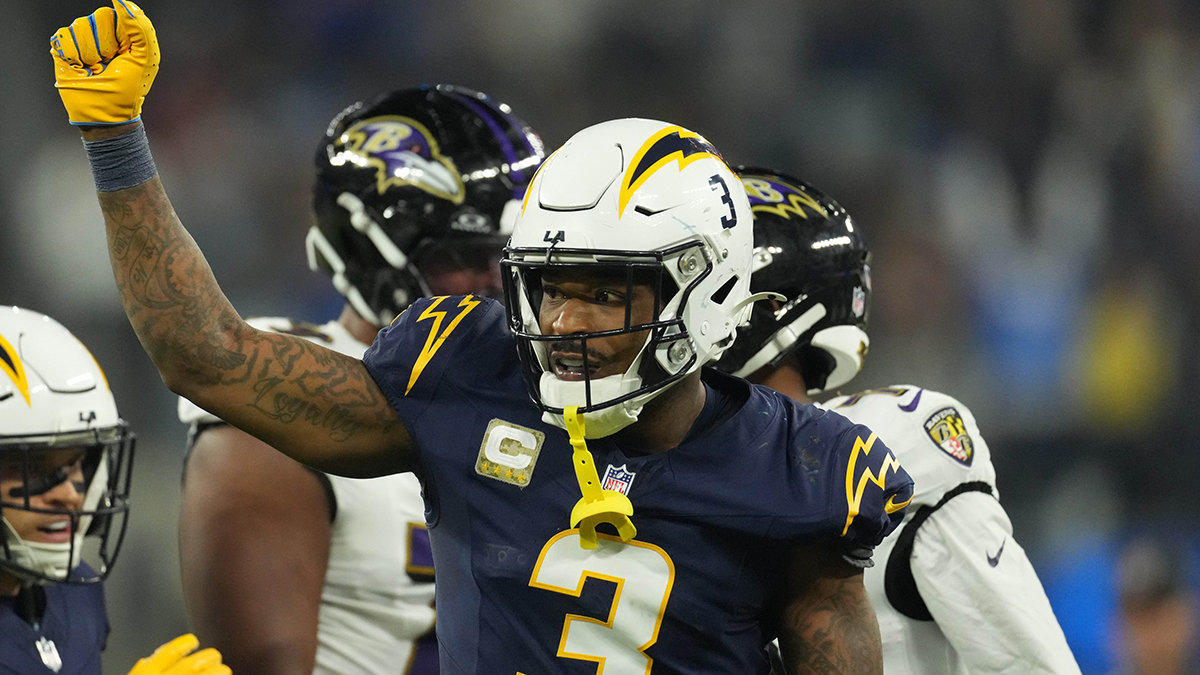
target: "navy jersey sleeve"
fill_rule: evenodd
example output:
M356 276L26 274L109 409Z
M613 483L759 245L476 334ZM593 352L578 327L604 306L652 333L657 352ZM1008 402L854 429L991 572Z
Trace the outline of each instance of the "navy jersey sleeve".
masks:
M372 345L363 356L364 365L403 421L410 422L425 410L444 380L463 380L483 373L495 359L497 345L490 345L508 334L504 328L505 312L502 305L489 298L469 296L443 296L418 299L387 327L380 331Z
M835 446L836 454L831 465L831 522L841 539L845 556L852 564L869 567L872 550L902 522L906 508L913 498L914 483L894 454L878 436L865 426L851 423L838 415L829 413L833 417L846 421L846 428L839 434Z

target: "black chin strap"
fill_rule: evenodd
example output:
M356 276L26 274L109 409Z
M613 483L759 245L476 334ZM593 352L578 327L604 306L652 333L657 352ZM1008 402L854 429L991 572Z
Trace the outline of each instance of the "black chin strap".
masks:
M14 604L14 610L18 617L32 626L35 630L39 630L41 622L46 610L46 598L44 589L39 585L23 585L18 592Z

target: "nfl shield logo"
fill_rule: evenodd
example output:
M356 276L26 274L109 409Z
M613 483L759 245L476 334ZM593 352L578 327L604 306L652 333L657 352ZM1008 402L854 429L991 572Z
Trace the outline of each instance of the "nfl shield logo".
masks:
M627 470L625 465L618 467L610 465L607 468L602 481L602 489L615 491L626 495L636 474Z
M35 642L35 646L45 666L53 672L58 673L62 668L63 664L59 653L54 642L43 636Z
M852 308L853 314L857 317L862 317L865 311L865 293L862 288L857 286L853 289L852 304Z

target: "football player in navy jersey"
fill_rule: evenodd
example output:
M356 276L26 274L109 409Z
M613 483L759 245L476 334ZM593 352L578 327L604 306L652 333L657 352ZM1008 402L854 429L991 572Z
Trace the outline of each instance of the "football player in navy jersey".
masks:
M386 672L427 675L438 672L432 565L419 482L410 472L361 481L311 470L182 398L179 417L191 425L192 446L186 460L180 528L182 578L192 627L236 670L271 675L370 675ZM436 294L502 295L498 261L527 183L544 155L540 138L505 106L480 93L451 85L404 88L349 106L331 121L317 148L313 204L316 221L306 236L310 266L329 275L347 301L339 319L317 326L282 317L256 317L248 323L264 330L300 336L351 357L361 357L379 331L416 298ZM279 560L288 560L289 574L278 574Z
M125 529L134 438L118 415L115 402L104 375L89 350L64 327L41 313L15 307L0 307L0 545L0 675L48 674L99 675L109 629L101 583L114 564ZM229 674L216 650L209 649L187 656L199 643L191 635L179 637L137 665L130 675L161 675L169 667L207 675ZM85 537L96 540L85 552Z
M861 580L874 548L899 523L914 486L885 444L863 426L702 367L728 347L755 298L749 291L752 216L744 189L711 143L682 127L648 120L616 120L582 130L546 160L526 191L502 267L508 307L475 295L418 299L381 333L361 361L294 336L261 331L243 321L224 298L195 244L177 220L155 172L140 120L141 103L157 70L159 53L153 31L141 10L124 2L116 45L54 50L57 86L71 121L82 128L107 225L115 277L131 322L168 387L303 463L341 475L369 477L411 469L424 480L426 515L437 573L438 634L442 673L767 673L762 647L777 635L792 673L882 673L878 628ZM112 77L98 82L90 74L101 67Z
M1000 503L990 453L970 410L949 395L911 385L895 385L826 400L821 406L877 431L916 480L916 493L904 526L877 549L878 564L865 573L865 583L881 627L885 671L890 675L1031 675L1076 675L1080 673L1031 563L1013 536L1012 525ZM765 384L801 402L845 385L859 372L869 343L866 328L871 288L868 253L862 229L839 204L801 180L766 169L738 168L754 213L755 244L752 289L780 292L783 299L754 307L748 327L717 364L717 368Z

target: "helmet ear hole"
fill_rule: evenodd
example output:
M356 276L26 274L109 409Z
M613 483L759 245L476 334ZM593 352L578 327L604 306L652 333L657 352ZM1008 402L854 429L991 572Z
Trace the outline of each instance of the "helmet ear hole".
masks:
M806 345L793 352L793 357L808 389L824 390L829 376L836 367L836 360L829 352L811 345Z
M734 275L711 295L710 298L712 302L718 305L722 305L725 301L736 284L739 278L737 275Z

